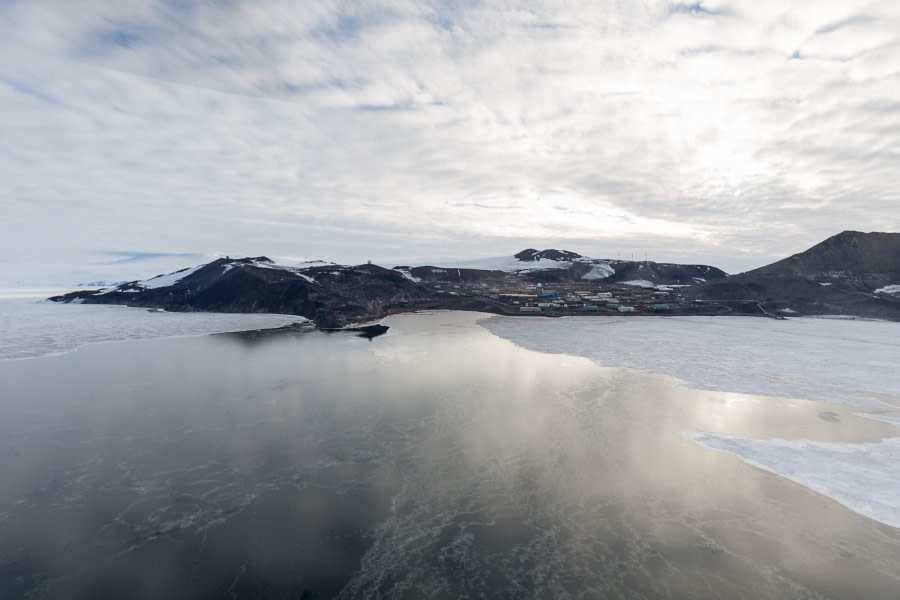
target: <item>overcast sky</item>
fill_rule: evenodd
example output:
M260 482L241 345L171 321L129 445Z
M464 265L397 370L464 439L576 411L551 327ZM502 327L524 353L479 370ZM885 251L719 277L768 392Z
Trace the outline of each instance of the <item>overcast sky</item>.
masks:
M2 0L0 9L0 284L28 284L26 271L56 274L104 263L135 264L164 252L189 265L207 255L224 254L381 263L510 255L526 247L570 249L599 259L648 255L651 260L707 263L736 273L800 251L842 230L900 231L900 2L751 0L686 3L646 0L496 1L308 1Z

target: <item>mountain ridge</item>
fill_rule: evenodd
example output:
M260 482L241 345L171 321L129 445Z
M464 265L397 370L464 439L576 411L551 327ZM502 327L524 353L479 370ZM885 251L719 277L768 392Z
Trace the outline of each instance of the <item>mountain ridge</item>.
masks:
M568 250L528 248L510 257L461 262L459 267L429 265L384 267L370 263L352 266L316 261L280 266L264 256L216 259L206 264L99 290L81 290L51 298L55 301L122 304L177 311L261 312L296 314L309 318L322 327L338 327L351 323L377 319L391 313L428 308L476 310L506 314L530 313L571 314L579 306L586 311L590 289L634 300L638 314L659 311L668 314L852 315L900 320L900 233L867 233L842 231L805 251L757 269L731 276L713 266L590 258ZM565 302L554 294L551 302L539 303L541 290L559 286L569 298ZM629 291L631 285L649 290L642 295ZM499 299L501 288L507 290L506 301Z
M751 300L759 303L772 313L820 315L837 314L896 319L900 320L900 299L881 291L900 283L900 233L871 232L867 233L847 230L834 235L804 251L756 269L699 285L687 293L695 298L708 301Z
M122 304L175 311L261 312L296 314L309 318L322 327L338 327L349 323L375 319L391 313L422 308L447 308L507 313L518 310L517 306L506 306L474 293L490 288L517 288L564 282L588 285L594 283L618 284L635 278L634 273L641 273L641 284L693 282L705 275L724 278L725 273L711 266L640 263L592 259L571 251L527 249L499 264L486 258L485 268L422 266L398 266L388 268L370 263L352 266L316 261L291 265L278 265L265 256L238 258L219 258L205 264L100 290L81 290L50 298L55 301Z

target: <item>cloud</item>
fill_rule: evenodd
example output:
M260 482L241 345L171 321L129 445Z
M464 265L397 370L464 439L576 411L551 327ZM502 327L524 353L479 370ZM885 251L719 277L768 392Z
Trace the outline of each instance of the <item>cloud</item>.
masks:
M346 261L444 255L465 248L467 256L507 254L540 240L600 257L625 246L660 248L659 260L687 256L726 267L758 265L805 248L844 228L898 230L896 166L900 127L896 98L900 97L900 16L894 2L871 2L856 10L842 2L573 2L308 2L301 9L285 2L47 2L8 1L0 12L0 90L0 166L3 252L45 257L85 255L109 247L185 252L310 256Z
M204 255L193 253L153 252L131 251L125 251L117 250L115 251L106 250L97 252L99 254L117 258L116 260L110 261L106 261L100 264L125 264L147 262L163 258L174 258L186 260L199 260L205 257Z

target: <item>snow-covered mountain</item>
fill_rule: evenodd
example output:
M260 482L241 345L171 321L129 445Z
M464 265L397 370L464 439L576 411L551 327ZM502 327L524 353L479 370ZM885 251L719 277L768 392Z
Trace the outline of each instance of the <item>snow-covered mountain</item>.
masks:
M137 280L109 288L79 291L52 298L64 302L118 304L187 312L195 311L218 312L295 314L314 320L319 326L330 327L383 316L391 307L426 296L430 291L399 272L374 265L344 266L318 261L296 265L278 265L268 258L261 256L252 258L221 258L208 263L143 280Z
M633 261L591 258L571 251L552 249L538 250L529 248L512 256L470 260L440 261L431 266L444 269L468 269L509 273L538 281L548 282L566 280L602 281L635 285L651 285L662 284L691 285L728 276L724 271L707 265L685 265L647 261Z
M454 260L437 262L430 266L450 269L455 268L472 269L513 273L552 269L569 269L574 263L587 264L604 264L604 262L595 260L570 251L550 249L541 251L533 249L527 249L512 256L486 258L482 259Z

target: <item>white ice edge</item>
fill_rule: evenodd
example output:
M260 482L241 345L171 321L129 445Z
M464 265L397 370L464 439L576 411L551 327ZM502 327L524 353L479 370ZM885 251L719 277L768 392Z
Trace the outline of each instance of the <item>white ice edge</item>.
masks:
M742 438L725 434L696 431L683 431L681 435L705 448L728 453L754 466L790 480L830 498L856 513L893 527L900 528L900 436L870 443L831 443L806 440L765 439L759 440Z
M678 318L642 317L625 319L590 317L539 320L492 317L479 322L496 335L531 350L585 357L604 367L620 367L677 378L692 388L840 403L885 411L879 414L856 413L860 416L900 427L900 408L877 398L897 398L900 385L900 324L891 322L821 319L793 319L782 321L744 317L700 317ZM900 436L869 443L829 443L805 440L747 439L716 432L685 431L681 435L706 448L729 453L751 464L828 496L854 512L900 529Z

